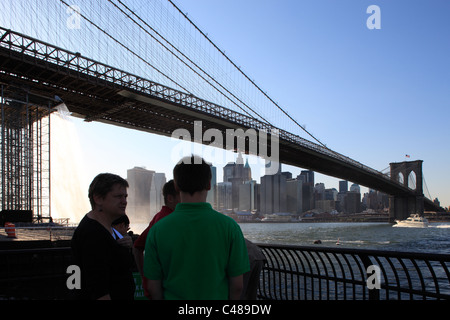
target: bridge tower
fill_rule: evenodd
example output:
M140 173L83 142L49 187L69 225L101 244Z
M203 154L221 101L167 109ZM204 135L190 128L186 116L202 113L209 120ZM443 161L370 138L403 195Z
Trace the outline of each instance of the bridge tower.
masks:
M410 189L414 193L396 195L390 196L389 205L390 219L392 223L395 220L405 220L409 215L417 213L423 216L424 210L423 179L422 168L423 160L418 160L416 161L408 161L396 163L390 163L390 178L401 184L405 187Z

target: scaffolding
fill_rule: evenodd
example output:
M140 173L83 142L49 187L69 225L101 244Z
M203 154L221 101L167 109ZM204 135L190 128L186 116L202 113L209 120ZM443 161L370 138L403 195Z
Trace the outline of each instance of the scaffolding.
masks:
M51 185L50 174L50 123L51 101L43 97L32 94L23 88L5 84L1 84L1 170L0 179L1 187L0 204L2 213L8 213L10 217L18 217L21 213L28 212L33 222L51 222L50 189Z

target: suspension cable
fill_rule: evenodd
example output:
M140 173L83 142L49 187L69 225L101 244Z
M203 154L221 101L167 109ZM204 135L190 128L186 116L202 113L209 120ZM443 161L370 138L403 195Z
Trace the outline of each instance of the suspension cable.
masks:
M184 13L174 4L172 0L168 0L175 8L177 10L187 19L196 30L200 32L200 34L208 40L214 48L228 60L241 74L248 80L270 101L292 121L312 138L321 145L327 149L330 150L329 148L308 131L305 127L301 125L292 117L269 96L250 78L216 45L194 22L188 18L188 16Z
M264 122L271 126L273 126L259 114L227 89L193 61L182 52L152 27L139 16L125 4L120 0L118 0L119 3L135 16L135 17L167 43L173 49L192 64L229 94L249 109L255 114ZM226 98L249 116L253 117L248 111L244 109L238 104L221 91L187 63L174 52L159 40L155 36L150 33L140 24L128 14L110 0L108 0L111 4L115 6L123 14L132 21L147 34L151 37L175 57L186 66L221 94Z
M425 188L427 191L429 199L431 200L434 198L432 198L426 183L425 177L422 173L423 181L423 182L425 186Z
M178 83L170 77L157 68L141 57L128 47L118 40L111 35L80 12L77 12L78 16L79 15L88 22L115 42L132 54L149 66L165 77L170 81L172 82L181 88L186 92L191 94L191 92ZM70 7L64 0L60 0L60 2L64 4L65 6Z

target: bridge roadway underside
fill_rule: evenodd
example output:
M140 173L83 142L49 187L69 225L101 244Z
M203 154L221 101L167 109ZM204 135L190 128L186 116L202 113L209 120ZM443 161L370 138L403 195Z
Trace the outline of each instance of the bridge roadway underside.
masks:
M225 129L241 129L245 130L252 127L236 123L231 117L190 108L183 105L143 93L135 89L106 80L37 58L4 48L0 48L0 82L3 86L4 95L12 94L19 88L36 96L53 98L57 96L62 99L74 116L82 117L87 121L97 121L171 137L173 130L183 128L188 130L194 139L194 121L202 120L203 132L211 128L220 130L225 138ZM279 158L280 162L298 167L308 169L345 180L351 181L383 192L391 195L400 196L407 195L408 191L397 183L353 165L303 146L280 138ZM429 207L431 201L425 201L425 210Z

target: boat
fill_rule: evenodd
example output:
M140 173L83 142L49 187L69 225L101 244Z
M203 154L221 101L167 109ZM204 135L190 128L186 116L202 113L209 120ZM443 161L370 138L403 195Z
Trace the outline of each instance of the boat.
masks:
M396 225L393 226L402 227L428 227L429 223L427 219L423 217L418 214L413 214L405 220L395 220L396 224Z

